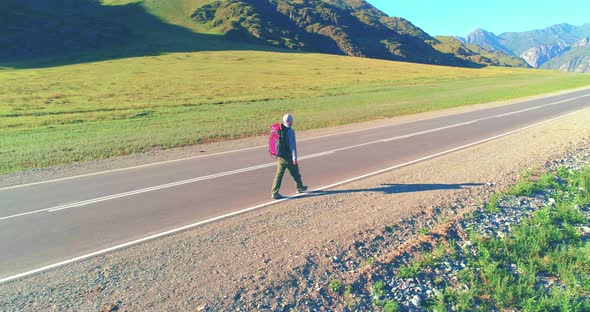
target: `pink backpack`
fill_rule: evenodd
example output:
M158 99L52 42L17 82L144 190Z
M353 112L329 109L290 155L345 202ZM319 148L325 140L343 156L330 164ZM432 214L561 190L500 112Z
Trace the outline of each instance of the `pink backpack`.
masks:
M281 126L280 122L272 125L271 128L269 139L269 154L275 157L278 155L279 145Z

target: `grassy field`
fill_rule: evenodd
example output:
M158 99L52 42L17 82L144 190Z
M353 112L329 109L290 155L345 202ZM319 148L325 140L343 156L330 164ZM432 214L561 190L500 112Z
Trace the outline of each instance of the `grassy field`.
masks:
M159 148L168 148L262 134L287 111L295 114L297 130L311 129L485 102L508 99L590 85L590 75L507 68L464 69L317 54L247 51L211 51L187 53L174 53L36 69L0 69L0 174L73 162L105 158Z
M183 27L198 33L214 33L221 34L211 29L207 26L195 23L190 17L195 10L199 7L212 1L209 0L170 0L166 1L154 0L103 0L102 5L111 5L116 6L132 4L139 4L146 9L149 13L159 17L167 23ZM140 24L139 27L144 26Z

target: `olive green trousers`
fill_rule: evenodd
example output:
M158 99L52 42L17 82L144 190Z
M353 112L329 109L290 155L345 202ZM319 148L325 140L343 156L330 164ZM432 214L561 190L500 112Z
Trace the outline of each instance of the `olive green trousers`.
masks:
M300 173L299 174L299 169L298 165L293 164L292 159L285 159L281 157L277 157L277 170L273 184L271 193L273 196L277 194L281 186L282 180L284 174L286 169L288 169L291 175L296 183L297 190L299 191L303 188L303 184Z

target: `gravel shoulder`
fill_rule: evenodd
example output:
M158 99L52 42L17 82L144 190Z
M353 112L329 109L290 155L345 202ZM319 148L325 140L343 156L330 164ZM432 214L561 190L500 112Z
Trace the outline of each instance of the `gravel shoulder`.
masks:
M87 311L187 310L196 311L241 310L288 310L296 305L298 309L328 311L337 309L328 292L328 285L334 278L351 281L366 277L366 263L370 257L382 262L391 262L420 242L419 229L429 228L472 211L493 192L506 189L515 182L523 171L530 167L542 168L546 163L590 150L590 111L586 110L500 139L352 183L180 233L35 275L24 279L0 285L0 311L74 310ZM6 184L77 172L76 165L67 169L50 169L46 172L25 173ZM398 122L450 112L446 111L406 117L381 122ZM243 141L244 146L259 145L260 137ZM302 137L310 137L318 133L306 132ZM187 153L194 153L200 147L192 147ZM78 172L97 169L90 166ZM363 127L359 124L347 127Z

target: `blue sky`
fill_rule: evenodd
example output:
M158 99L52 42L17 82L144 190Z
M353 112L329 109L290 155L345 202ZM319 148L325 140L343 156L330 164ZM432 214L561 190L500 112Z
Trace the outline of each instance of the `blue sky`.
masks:
M440 0L367 0L372 5L389 15L405 18L432 36L445 35L465 36L476 28L481 28L499 35L504 32L516 31L518 32L544 28L561 23L567 23L577 26L590 22L590 0L563 0L559 1L539 0L534 1L528 0L494 0L490 1Z

